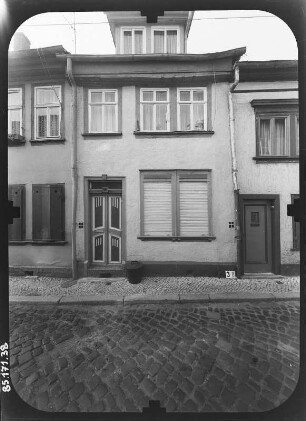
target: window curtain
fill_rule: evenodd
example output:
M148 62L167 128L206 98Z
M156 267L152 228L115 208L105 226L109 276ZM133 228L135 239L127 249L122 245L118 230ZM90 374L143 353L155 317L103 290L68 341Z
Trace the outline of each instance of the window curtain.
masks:
M271 155L271 147L270 126L270 120L261 119L260 121L259 134L259 154L263 156L267 155Z
M21 134L21 126L20 115L20 111L19 109L17 110L8 110L8 133L11 134Z
M275 128L275 134L274 141L272 145L272 155L279 156L283 156L287 155L286 134L286 128L285 119L283 118L275 118L274 122Z
M112 132L116 131L115 105L104 105L104 131L107 132Z
M156 130L167 130L167 104L156 104Z
M177 53L177 31L175 30L171 30L167 31L167 53Z
M134 35L135 47L135 54L142 54L143 52L143 35L142 31L135 31Z
M40 139L41 138L47 137L47 108L38 108L37 111L37 135Z
M124 54L132 54L132 32L130 31L124 31L124 37L123 35L124 45L124 50L123 48Z
M143 130L152 130L154 129L153 124L153 119L154 105L152 104L143 104Z
M187 130L191 130L190 111L191 104L180 104L180 130L185 131Z
M102 106L100 105L96 106L92 106L90 107L91 117L91 124L90 131L93 132L102 132L102 117L101 119L102 113Z
M154 31L154 53L164 53L164 31Z
M204 104L194 104L193 107L193 116L194 130L204 130Z

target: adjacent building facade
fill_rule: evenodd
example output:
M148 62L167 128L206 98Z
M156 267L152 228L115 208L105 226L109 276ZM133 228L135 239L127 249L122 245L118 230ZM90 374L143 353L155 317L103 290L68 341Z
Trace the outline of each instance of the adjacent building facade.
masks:
M10 263L11 271L58 274L77 277L121 273L127 261L142 261L148 273L224 276L225 270L238 270L238 274L252 272L292 273L298 268L298 228L286 214L286 205L298 192L298 143L297 64L278 62L239 62L246 48L201 55L186 54L186 42L193 12L167 12L154 24L147 24L146 18L135 12L122 13L107 13L116 49L116 55L71 55L61 47L19 51L10 55L9 118L9 170L10 196L21 209L21 215L10 228Z

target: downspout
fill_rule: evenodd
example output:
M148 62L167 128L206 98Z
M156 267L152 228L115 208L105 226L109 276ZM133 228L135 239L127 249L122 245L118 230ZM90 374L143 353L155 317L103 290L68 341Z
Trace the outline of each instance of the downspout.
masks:
M72 224L71 228L72 254L72 277L75 281L78 277L77 264L76 241L76 226L77 204L78 183L77 164L77 88L73 74L72 67L72 61L71 57L67 57L67 64L66 73L70 86L72 86L72 98L71 102L72 114L72 122L71 126L72 128L71 143L72 147L71 158L72 188Z
M235 123L233 104L232 93L235 89L239 82L239 69L237 61L234 65L234 82L230 86L228 97L229 111L230 135L231 160L232 162L232 176L234 191L234 201L235 223L235 232L237 260L237 278L241 278L241 234L240 225L239 202L239 189L237 176L238 170L237 165L235 145L235 128L234 121Z

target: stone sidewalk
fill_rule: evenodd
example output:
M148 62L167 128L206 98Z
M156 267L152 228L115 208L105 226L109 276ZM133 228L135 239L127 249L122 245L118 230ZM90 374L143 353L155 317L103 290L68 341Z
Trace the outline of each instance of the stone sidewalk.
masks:
M299 369L299 301L270 301L268 302L203 304L187 303L168 306L156 304L143 304L132 306L37 305L10 303L10 350L11 380L17 392L27 403L40 410L61 412L128 411L139 412L148 405L149 400L158 400L167 412L264 411L278 406L290 396L296 385Z
M85 278L74 281L65 279L36 277L11 277L10 282L10 302L49 302L62 304L75 303L136 304L154 302L154 303L167 302L177 303L182 302L212 302L262 300L293 299L299 299L299 277L278 277L255 279L234 279L199 277L145 277L140 284L131 284L124 278L111 278L107 279L95 278Z

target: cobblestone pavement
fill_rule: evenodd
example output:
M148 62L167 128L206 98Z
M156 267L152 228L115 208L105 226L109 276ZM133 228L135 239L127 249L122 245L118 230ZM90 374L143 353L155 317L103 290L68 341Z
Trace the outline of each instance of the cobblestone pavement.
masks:
M32 406L47 411L139 411L148 406L149 400L158 400L167 412L226 411L262 411L274 408L287 399L295 388L299 369L299 301L265 302L230 304L186 304L123 306L67 306L10 304L10 341L11 380L18 394Z
M124 278L111 278L107 279L95 278L82 278L77 281L73 281L61 278L53 278L33 276L27 277L10 277L10 295L41 295L56 296L77 295L75 296L102 294L115 296L120 295L127 296L137 294L146 295L173 293L182 294L186 293L243 292L275 292L279 293L294 292L298 292L300 283L299 277L285 277L261 279L233 279L206 277L147 277L142 280L140 284L131 284Z

